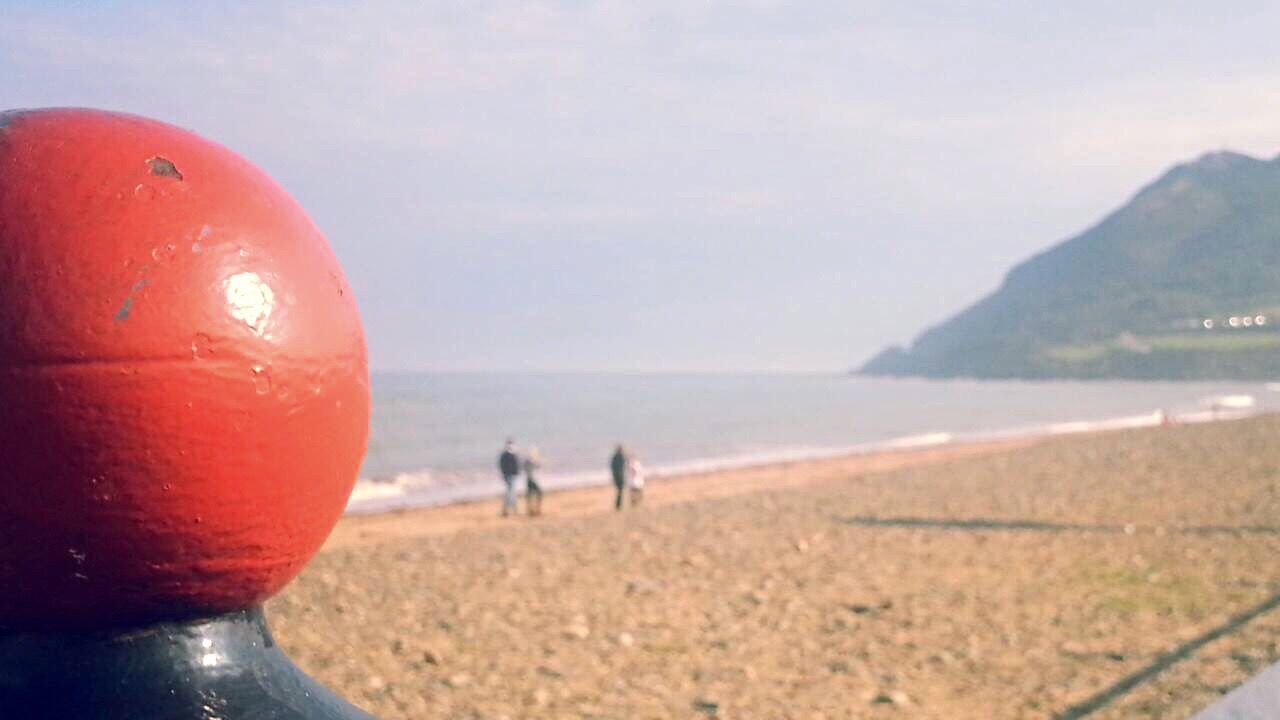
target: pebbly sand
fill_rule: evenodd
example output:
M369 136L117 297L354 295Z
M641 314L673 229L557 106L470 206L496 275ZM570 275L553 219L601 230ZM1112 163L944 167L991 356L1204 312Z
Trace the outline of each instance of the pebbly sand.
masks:
M318 679L382 718L1078 718L1185 717L1280 657L1280 442L1280 417L929 449L797 463L650 481L644 509L617 514L610 509L612 489L583 489L548 495L544 518L501 521L494 502L344 519L316 561L267 608L281 646Z

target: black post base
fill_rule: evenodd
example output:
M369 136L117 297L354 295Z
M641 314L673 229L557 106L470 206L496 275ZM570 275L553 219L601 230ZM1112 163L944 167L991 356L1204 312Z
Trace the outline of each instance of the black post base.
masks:
M127 631L85 634L0 634L0 718L18 720L354 720L376 720L325 689L298 669L274 643L260 607L210 619L186 622L165 623Z

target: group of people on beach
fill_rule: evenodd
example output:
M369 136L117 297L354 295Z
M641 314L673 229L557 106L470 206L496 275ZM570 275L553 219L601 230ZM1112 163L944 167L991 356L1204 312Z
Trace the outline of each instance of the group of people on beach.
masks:
M543 492L537 478L542 462L538 448L531 446L522 458L513 439L508 438L498 458L498 466L505 488L501 513L503 517L518 514L517 483L522 470L525 477L527 513L531 516L541 515ZM619 443L609 461L610 472L616 489L615 510L623 510L625 493L630 487L630 503L633 508L641 506L645 485L644 469L639 459Z
M505 490L501 514L504 517L518 513L516 482L522 469L526 478L526 500L528 515L533 516L540 515L543 493L537 479L537 473L542 464L538 448L531 446L522 459L517 452L514 440L509 438L499 456L498 464L505 486Z
M638 457L626 450L623 445L618 444L610 460L610 472L616 489L615 510L622 511L625 489L629 486L631 490L631 504L633 508L640 506L643 496L645 485L644 469Z

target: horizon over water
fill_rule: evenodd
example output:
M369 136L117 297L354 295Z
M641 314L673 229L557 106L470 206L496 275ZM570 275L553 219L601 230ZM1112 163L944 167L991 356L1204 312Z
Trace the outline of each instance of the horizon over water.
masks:
M653 476L893 448L933 445L1005 435L1080 432L1095 429L1158 424L1160 410L1184 421L1207 420L1210 397L1250 394L1258 404L1247 412L1280 409L1280 395L1262 382L998 381L867 378L842 374L738 373L375 372L372 376L373 403L369 449L347 512L359 513L487 498L502 492L495 461L505 438L514 437L522 453L535 445L543 456L542 485L550 489L607 483L606 462L618 441L637 454Z

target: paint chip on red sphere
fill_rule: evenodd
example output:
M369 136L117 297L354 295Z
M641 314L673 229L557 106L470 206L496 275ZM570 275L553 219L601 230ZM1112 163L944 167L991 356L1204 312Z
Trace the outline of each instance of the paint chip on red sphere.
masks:
M172 161L160 156L156 156L146 160L152 175L163 177L171 177L180 181L183 180L183 176Z

